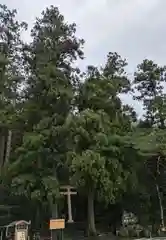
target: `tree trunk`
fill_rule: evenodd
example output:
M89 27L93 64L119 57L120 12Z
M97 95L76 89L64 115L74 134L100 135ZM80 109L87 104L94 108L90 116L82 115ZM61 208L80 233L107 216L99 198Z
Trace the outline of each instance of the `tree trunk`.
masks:
M10 130L8 130L8 134L6 148L5 160L4 164L7 164L9 161L11 149L12 134L12 131Z
M39 233L41 229L40 228L40 220L41 222L40 215L40 208L38 204L36 207L35 221L35 228Z
M88 234L91 236L95 236L97 235L95 223L94 208L94 190L90 189L92 190L89 190L88 197Z
M1 171L4 163L5 148L5 137L6 136L2 135L0 137L0 169Z
M162 203L162 199L158 184L156 184L156 188L159 202L160 212L160 218L162 227L165 227L164 218L164 212Z

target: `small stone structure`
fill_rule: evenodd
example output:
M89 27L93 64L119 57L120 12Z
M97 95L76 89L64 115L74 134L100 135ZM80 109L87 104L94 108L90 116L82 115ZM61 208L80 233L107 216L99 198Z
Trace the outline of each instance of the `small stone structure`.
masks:
M18 240L28 240L28 234L29 226L31 223L32 222L23 221L25 220L21 220L19 221L15 221L10 223L10 224L3 226L0 228L1 234L1 240L8 239L13 238L11 239Z
M144 231L143 227L142 226L138 224L138 219L133 213L124 211L122 218L122 227L117 231L117 235L123 237L135 237L139 238L140 237L140 233Z
M136 224L138 222L138 218L131 212L127 213L129 212L124 211L122 218L122 225L125 226Z

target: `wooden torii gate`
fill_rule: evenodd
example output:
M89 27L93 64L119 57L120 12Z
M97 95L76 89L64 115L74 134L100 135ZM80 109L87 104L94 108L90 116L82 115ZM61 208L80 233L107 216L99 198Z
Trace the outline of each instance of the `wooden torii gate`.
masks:
M62 195L66 195L67 197L68 213L68 223L73 223L74 221L73 222L72 212L71 197L71 195L75 195L78 193L75 191L73 191L75 188L69 185L64 185L66 186L61 186L60 189L61 190L60 193Z

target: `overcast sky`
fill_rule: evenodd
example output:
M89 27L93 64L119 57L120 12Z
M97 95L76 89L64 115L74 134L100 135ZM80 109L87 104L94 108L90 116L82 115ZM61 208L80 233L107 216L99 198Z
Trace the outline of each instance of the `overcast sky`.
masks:
M106 56L109 51L116 51L121 55L127 59L129 64L128 69L130 73L134 72L137 64L141 62L145 58L150 58L160 64L166 64L166 16L165 12L166 6L166 0L0 0L9 7L18 9L18 19L26 21L31 28L35 18L35 17L40 16L41 11L48 6L53 5L58 6L61 12L69 23L74 22L77 24L77 35L82 38L84 38L86 42L85 47L85 60L80 64L81 68L88 64L93 64L98 65L104 63ZM29 36L27 33L24 37L29 41ZM137 106L137 111L140 112L139 106ZM131 101L128 97L126 101Z

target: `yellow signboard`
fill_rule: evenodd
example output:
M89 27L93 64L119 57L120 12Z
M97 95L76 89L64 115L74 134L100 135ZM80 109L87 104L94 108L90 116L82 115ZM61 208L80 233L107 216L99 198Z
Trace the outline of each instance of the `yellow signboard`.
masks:
M65 228L65 220L63 219L51 219L50 222L50 230L63 229Z

